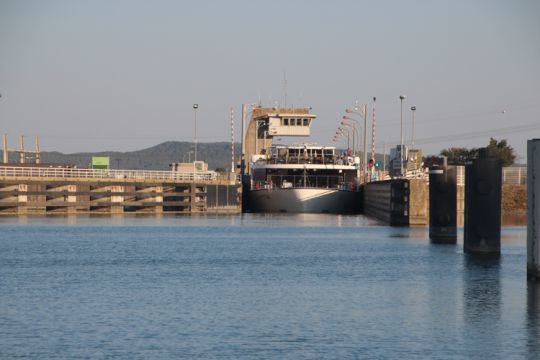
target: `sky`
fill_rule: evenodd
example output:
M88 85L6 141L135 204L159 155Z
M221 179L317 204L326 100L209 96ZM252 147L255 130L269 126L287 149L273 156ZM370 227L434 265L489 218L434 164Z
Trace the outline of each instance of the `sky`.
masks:
M438 154L444 147L484 147L491 137L508 140L519 156L518 160L525 161L527 139L540 138L540 2L535 0L367 1L231 0L227 1L51 0L0 0L0 133L8 133L11 148L17 147L20 134L25 136L29 147L36 135L40 136L42 150L68 152L117 150L128 151L146 148L168 140L193 141L195 121L193 103L197 104L198 142L230 141L230 107L235 111L235 140L240 141L240 112L242 103L283 104L286 90L288 105L310 106L316 116L309 141L329 146L345 110L358 102L369 106L369 140L371 136L372 97L376 97L376 148L378 153L399 143L401 130L406 144L412 140L411 106L416 106L414 142L427 154ZM404 95L402 128L400 95Z

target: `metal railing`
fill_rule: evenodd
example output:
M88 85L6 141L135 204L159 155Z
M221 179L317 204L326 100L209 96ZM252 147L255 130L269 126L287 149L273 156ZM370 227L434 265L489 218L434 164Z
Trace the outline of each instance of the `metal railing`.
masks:
M284 188L322 188L329 189L352 190L356 190L356 183L354 182L345 183L342 176L332 175L310 175L306 176L300 175L274 175L268 177L267 181L252 181L251 188L253 190L267 189Z
M354 157L350 156L335 157L329 156L305 156L302 155L298 156L290 156L270 157L266 159L259 159L258 162L260 163L273 164L313 164L336 165L349 165L351 166L355 164Z
M502 184L507 185L527 185L527 167L503 167L502 172ZM464 186L465 182L465 166L456 166L457 186Z
M503 184L514 185L527 185L527 167L503 167Z
M43 167L18 167L0 166L0 176L9 177L26 177L49 178L78 178L91 179L144 180L159 180L182 181L210 181L218 179L218 175L215 171L195 172L152 171L148 170L112 170L90 169L65 168Z

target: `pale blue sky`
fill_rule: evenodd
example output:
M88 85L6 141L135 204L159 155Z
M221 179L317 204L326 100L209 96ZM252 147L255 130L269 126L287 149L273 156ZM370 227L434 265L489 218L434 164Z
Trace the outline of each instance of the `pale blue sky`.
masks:
M136 150L168 140L192 141L193 137L193 103L199 103L199 142L230 141L229 108L235 107L239 130L240 104L262 101L265 106L283 99L283 71L288 75L288 104L312 106L318 117L313 130L313 141L329 144L345 108L356 101L370 103L372 96L377 96L377 149L381 152L383 143L399 142L400 94L405 94L404 136L407 141L411 135L411 105L416 105L416 138L428 155L450 146L481 146L487 144L491 130L534 125L521 132L492 132L497 139L506 138L524 158L527 138L540 137L540 2L532 0L443 1L170 1L96 0L92 1L52 0L46 1L0 0L0 132L9 134L12 147L17 145L19 135L41 135L42 149L68 152L110 150Z

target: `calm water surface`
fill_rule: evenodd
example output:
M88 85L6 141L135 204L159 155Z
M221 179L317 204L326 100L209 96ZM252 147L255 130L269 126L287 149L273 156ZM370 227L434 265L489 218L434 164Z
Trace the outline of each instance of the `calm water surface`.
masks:
M540 358L540 287L526 283L526 229L522 227L503 227L502 257L495 260L479 260L463 254L461 240L454 246L429 244L427 228L390 228L360 216L304 215L283 214L210 217L0 218L0 358L108 358L131 359L173 358L288 358L292 359L313 358L344 359L351 358Z

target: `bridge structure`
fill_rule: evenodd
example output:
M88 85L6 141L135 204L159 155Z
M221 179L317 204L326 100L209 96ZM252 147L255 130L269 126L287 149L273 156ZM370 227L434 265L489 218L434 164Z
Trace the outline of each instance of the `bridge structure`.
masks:
M13 215L17 214L92 213L102 214L113 213L202 213L218 209L229 212L240 212L237 193L240 189L236 177L223 177L213 171L197 171L189 172L167 171L80 169L67 167L25 166L0 166L0 214ZM212 194L218 194L218 189L225 189L227 196L233 198L224 206L219 206L217 200L209 202L208 188L213 188Z

